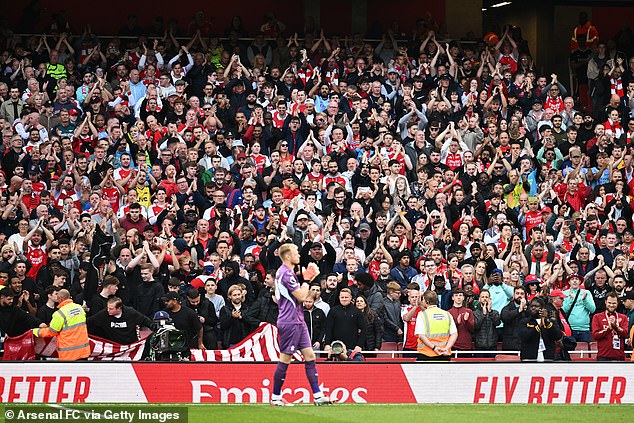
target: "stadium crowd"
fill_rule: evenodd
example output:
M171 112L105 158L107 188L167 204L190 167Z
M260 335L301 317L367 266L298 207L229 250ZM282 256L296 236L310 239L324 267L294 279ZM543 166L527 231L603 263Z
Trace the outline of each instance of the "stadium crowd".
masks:
M507 28L478 42L458 42L437 34L433 23L421 20L413 37L405 37L394 24L377 43L366 42L361 35L333 37L309 26L302 36L286 33L284 24L270 15L259 30L248 33L236 16L225 33L212 32L204 15L198 12L185 31L172 21L141 29L132 15L118 37L98 38L87 25L80 35L58 24L46 35L9 39L0 62L0 124L3 145L0 162L0 284L0 329L11 337L52 318L60 288L69 289L75 302L87 309L89 332L123 344L137 339L136 325L149 326L155 313L166 308L178 327L187 331L190 346L211 349L236 345L262 322L276 323L277 307L272 298L280 244L288 241L299 245L302 267L315 262L320 272L303 307L315 349L323 349L339 339L351 350L418 349L415 324L424 292L435 291L439 307L450 312L459 335L453 349L510 350L540 349L549 358L566 359L570 342L597 342L600 358L622 360L634 319L634 260L632 135L634 131L634 56L602 41L584 18L573 34L573 54L585 57L592 100L571 98L561 76L538 68L517 28ZM553 339L526 334L551 324L559 330Z

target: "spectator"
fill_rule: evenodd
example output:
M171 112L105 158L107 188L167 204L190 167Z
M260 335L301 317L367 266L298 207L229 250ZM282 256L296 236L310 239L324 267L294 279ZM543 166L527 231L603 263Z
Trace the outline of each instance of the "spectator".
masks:
M583 278L575 274L569 275L566 281L570 288L562 293L567 296L562 307L563 312L567 314L572 331L572 336L579 342L591 342L590 324L591 324L590 316L595 312L596 308L594 301L588 291L580 287L581 283L583 282Z
M499 313L492 308L492 303L490 297L490 293L487 289L483 289L480 293L479 298L479 306L474 312L474 342L476 350L497 350L498 334L496 328L499 324L501 319Z
M218 319L214 306L206 297L201 295L199 291L193 287L190 287L186 293L186 300L185 305L194 311L203 327L203 344L206 349L215 349L217 346L216 330Z
M381 317L371 309L366 300L361 294L355 300L355 305L362 313L365 319L366 325L366 341L362 348L365 351L377 351L381 349L381 341L383 337L384 326Z
M322 309L316 307L314 298L316 294L313 294L303 301L304 311L304 320L308 328L313 348L317 350L321 348L324 343L326 324L326 316Z
M247 313L249 309L247 305L243 303L243 293L242 288L238 285L233 285L229 288L228 295L229 301L221 311L220 318L220 323L223 336L222 342L223 348L229 348L243 340L251 331L251 327L246 321L244 317Z
M367 329L365 317L361 311L352 304L352 294L349 288L343 288L339 293L339 304L330 309L326 322L325 346L324 350L331 354L330 344L334 341L340 340L349 348L354 345L353 350L358 353L362 350L362 346L366 344Z
M401 295L401 288L399 284L395 282L389 282L387 288L387 295L383 302L384 303L383 322L384 328L382 342L384 349L393 350L398 350L402 348L403 333L403 322L401 318L401 305L400 301Z
M470 350L473 348L472 333L474 330L474 315L471 309L464 307L464 303L465 295L463 290L459 288L455 288L452 295L453 306L449 311L454 319L458 332L458 336L454 346L455 349L460 350Z
M503 337L502 348L505 350L519 350L521 345L520 334L520 330L522 327L521 320L527 317L527 309L526 292L522 285L514 288L513 301L509 302L502 310L501 315L501 319L504 324L503 331Z
M604 312L595 314L592 319L592 336L597 342L597 360L602 361L625 361L625 341L628 337L627 327L628 323L626 316L616 311L619 304L618 294L612 292L606 298L606 311Z
M540 362L546 360L553 360L555 356L556 343L561 340L562 334L556 324L548 316L544 301L540 298L534 298L528 307L528 313L525 313L519 325L519 338L521 345L520 356L521 360L535 360Z
M98 336L116 343L124 345L130 344L137 341L140 328L152 328L152 320L130 307L124 306L121 299L113 296L107 302L106 307L88 318L87 322L89 334Z

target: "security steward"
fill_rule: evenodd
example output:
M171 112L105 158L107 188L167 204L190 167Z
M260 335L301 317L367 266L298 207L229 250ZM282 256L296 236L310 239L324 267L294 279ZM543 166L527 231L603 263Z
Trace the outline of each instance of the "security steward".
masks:
M33 329L34 336L39 337L57 337L57 347L59 359L63 361L74 361L84 359L90 356L90 348L86 323L86 316L84 310L80 305L73 303L69 290L63 289L58 292L58 297L59 303L50 323L48 327L44 328Z
M417 361L449 361L451 357L451 350L458 336L456 325L450 313L438 307L438 297L435 291L427 291L423 294L422 307L426 308L418 314L415 327L415 334L418 338L417 357Z

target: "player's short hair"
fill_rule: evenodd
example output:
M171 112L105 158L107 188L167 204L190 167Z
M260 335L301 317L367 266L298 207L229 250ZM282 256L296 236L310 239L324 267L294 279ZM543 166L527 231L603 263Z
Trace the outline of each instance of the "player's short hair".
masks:
M279 257L283 259L291 250L292 248L296 248L296 245L291 243L285 243L280 246L278 251Z

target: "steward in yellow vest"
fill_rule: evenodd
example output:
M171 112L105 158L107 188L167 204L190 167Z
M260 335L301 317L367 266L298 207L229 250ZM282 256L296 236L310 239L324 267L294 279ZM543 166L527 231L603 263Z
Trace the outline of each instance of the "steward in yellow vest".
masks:
M63 289L58 292L58 297L60 301L49 325L49 327L33 329L34 336L39 337L57 337L56 341L59 359L65 361L73 361L83 359L90 356L90 348L86 323L86 316L84 310L80 305L73 303L68 290Z
M419 313L416 319L415 334L418 338L418 353L417 360L426 360L449 361L451 357L451 350L458 336L458 333L453 318L450 313L438 307L438 295L433 291L426 291L423 295L421 307L426 308Z

